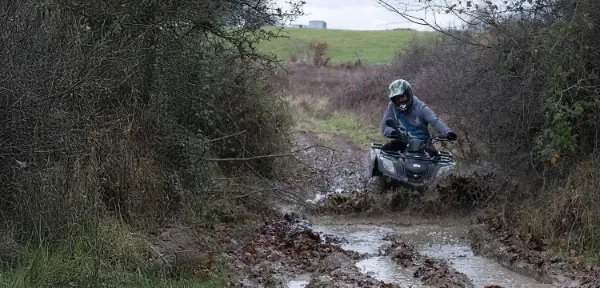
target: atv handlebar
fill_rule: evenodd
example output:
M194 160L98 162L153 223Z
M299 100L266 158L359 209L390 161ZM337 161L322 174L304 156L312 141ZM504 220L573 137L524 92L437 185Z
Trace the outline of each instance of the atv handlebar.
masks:
M392 128L399 132L404 137L392 136L388 136L388 138L397 138L395 139L402 138L410 138L410 136L405 128L399 125L397 121L392 119L387 119L385 123L388 127ZM434 143L434 141L442 142L453 141L449 139L444 135L439 135L441 136L436 136L429 139L428 144L430 144Z
M431 139L433 140L442 142L447 141L454 141L450 139L449 140L447 136L436 136Z

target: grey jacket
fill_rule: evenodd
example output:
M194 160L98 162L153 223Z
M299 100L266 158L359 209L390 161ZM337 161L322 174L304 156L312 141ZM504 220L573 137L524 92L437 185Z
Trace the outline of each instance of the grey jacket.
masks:
M452 130L423 102L413 95L413 102L408 111L402 112L397 109L393 103L389 102L381 123L381 130L384 136L389 136L394 129L385 125L386 119L393 119L398 120L401 125L407 130L410 136L424 140L428 140L431 136L428 130L428 124L433 126L440 134L445 135Z

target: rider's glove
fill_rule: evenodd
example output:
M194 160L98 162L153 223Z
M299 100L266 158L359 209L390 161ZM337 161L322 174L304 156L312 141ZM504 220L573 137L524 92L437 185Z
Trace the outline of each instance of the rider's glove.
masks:
M394 130L389 133L389 137L396 137L400 135L400 132L396 130Z
M457 135L453 132L448 132L446 136L447 139L451 141L453 141L457 139Z
M406 136L406 132L402 132L397 130L393 130L389 135L389 137L399 139L405 139L407 135Z

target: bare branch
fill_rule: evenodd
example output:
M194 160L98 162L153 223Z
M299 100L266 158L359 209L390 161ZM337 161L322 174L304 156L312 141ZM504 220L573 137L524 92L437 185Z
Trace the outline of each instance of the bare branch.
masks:
M282 154L266 155L262 155L244 158L202 158L197 161L201 160L213 162L217 162L238 161L248 161L269 158L274 158L291 157L295 155L296 153L312 149L316 147L323 147L331 150L335 150L334 149L323 145L313 145L305 148L296 150L291 152L291 153Z
M217 138L206 141L203 142L202 145L222 140L233 137L243 134L248 130L243 130L243 131L232 134Z
M475 46L479 46L485 48L491 48L491 46L476 42L471 41L464 38L458 37L452 33L446 31L442 28L436 23L432 23L420 17L413 16L399 10L385 0L378 0L378 3L390 11L394 12L412 23L423 26L427 26L431 28L435 31L455 39Z

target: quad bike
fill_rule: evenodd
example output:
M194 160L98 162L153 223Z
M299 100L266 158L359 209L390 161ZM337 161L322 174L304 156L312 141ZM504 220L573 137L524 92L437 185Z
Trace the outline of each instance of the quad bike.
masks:
M437 155L431 156L427 151L426 147L430 147L434 142L450 141L444 137L438 136L425 140L410 137L404 128L399 125L397 121L390 119L386 121L386 125L397 130L402 137L408 138L408 143L404 152L388 151L382 150L384 144L376 143L371 143L370 160L366 175L367 184L376 190L384 190L392 185L399 185L421 191L433 180L454 168L455 163L453 156L450 152L446 152L438 151ZM400 137L387 137L392 139Z

